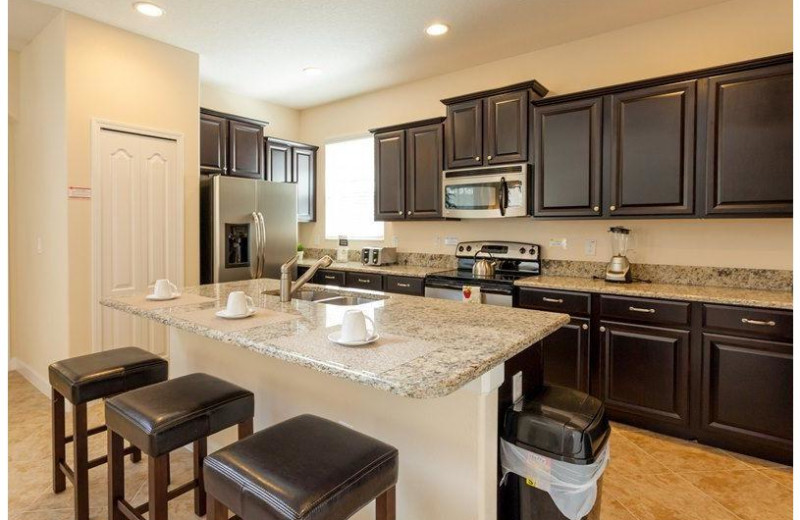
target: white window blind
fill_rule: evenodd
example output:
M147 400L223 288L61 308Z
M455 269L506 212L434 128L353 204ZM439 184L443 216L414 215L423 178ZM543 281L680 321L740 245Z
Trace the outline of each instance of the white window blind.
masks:
M327 239L335 239L343 235L351 239L359 239L382 240L384 236L384 222L374 222L374 153L372 136L329 143L325 145L325 235Z

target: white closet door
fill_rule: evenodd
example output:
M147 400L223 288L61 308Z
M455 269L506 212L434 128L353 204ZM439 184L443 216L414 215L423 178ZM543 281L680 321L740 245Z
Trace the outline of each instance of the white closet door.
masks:
M174 141L106 130L102 130L99 142L101 159L100 165L101 245L101 297L118 297L151 290L157 278L165 278L179 283L181 254L180 219L180 174L177 170L177 145ZM104 307L101 311L102 350L131 345L147 349L161 355L168 355L167 334L165 326Z

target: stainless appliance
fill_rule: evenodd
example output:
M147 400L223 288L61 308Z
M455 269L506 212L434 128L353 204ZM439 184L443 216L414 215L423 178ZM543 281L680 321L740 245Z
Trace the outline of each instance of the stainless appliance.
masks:
M475 262L472 267L472 272L474 276L481 277L490 277L494 276L497 263L497 261L492 259L491 261L484 258L478 259L478 255L485 252L480 250L474 255ZM491 253L485 253L491 258Z
M392 247L363 247L361 258L363 264L368 265L377 265L375 266L393 264L397 262L397 255L396 248Z
M540 274L540 246L533 244L514 242L485 241L460 242L455 250L459 265L456 270L428 275L425 280L425 296L429 297L462 301L462 290L465 285L481 287L482 303L511 307L513 303L514 282L518 279ZM476 259L476 253L490 253L496 264L495 273L490 276L478 276L473 273L473 267L480 258Z
M628 248L630 235L630 230L623 227L612 227L609 229L612 239L612 256L607 267L605 275L606 281L628 283L632 281L631 265L626 256Z
M443 171L443 184L442 189L443 211L444 217L465 219L474 218L490 218L523 217L528 214L529 165L525 163L505 166L494 166L469 169L449 170Z
M201 179L201 283L216 283L255 278L279 278L281 264L296 254L297 236L296 185L292 183L274 183L263 181L216 175Z

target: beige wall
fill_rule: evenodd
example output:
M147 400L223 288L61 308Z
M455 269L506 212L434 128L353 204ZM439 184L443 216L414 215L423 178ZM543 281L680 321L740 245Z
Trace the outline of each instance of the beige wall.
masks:
M581 40L307 110L301 111L301 140L322 145L329 139L365 134L369 128L444 115L445 109L438 99L536 78L555 94L564 93L792 51L792 5L790 0L734 0L728 2ZM634 261L667 264L757 267L791 269L791 221L787 219L772 220L662 221L626 221L635 233L636 249L632 254ZM542 244L546 258L586 260L607 260L610 249L606 230L613 222L544 222L522 219L498 222L478 221L386 224L385 243L391 246L393 237L397 237L399 250L423 252L452 252L452 246L436 245L436 237L453 236L461 240L490 238L531 241ZM324 150L320 150L318 223L300 224L300 239L307 246L336 244L324 238ZM584 256L584 239L597 239L597 255L593 257ZM568 238L568 250L548 248L549 238Z
M239 95L208 84L201 84L200 93L200 106L204 108L269 122L269 125L265 131L266 135L292 140L299 139L300 114L298 110L273 104L265 101Z
M37 384L47 386L46 366L53 361L67 356L69 328L67 242L67 201L65 191L67 177L65 65L64 52L65 18L60 14L20 53L19 74L20 87L19 120L16 126L16 168L11 171L10 195L11 223L19 231L12 234L9 250L12 312L10 326L11 348L21 364L20 369L28 373ZM41 253L37 249L37 239L41 239Z
M8 51L8 106L9 118L18 119L19 109L19 62L20 56L18 52L12 51Z
M8 228L9 244L14 243L16 239L14 235L15 228L11 223L11 217L15 214L13 194L15 189L14 181L15 175L15 148L17 128L17 123L19 115L19 52L9 51L8 56L8 153L8 177L9 181L8 192L11 195L8 200L9 204L8 211ZM9 276L9 294L13 294L16 289L14 277ZM9 324L15 319L15 309L9 305ZM10 360L13 355L11 349L10 332L9 328L9 347L8 356ZM9 272L11 269L11 262L9 262Z

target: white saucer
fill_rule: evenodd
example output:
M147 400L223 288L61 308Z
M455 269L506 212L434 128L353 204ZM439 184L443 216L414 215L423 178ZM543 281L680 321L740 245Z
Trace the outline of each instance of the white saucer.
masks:
M151 294L146 296L146 300L153 301L165 301L175 299L181 296L181 293L177 292L171 294L171 296L165 297L161 297L154 295L156 294Z
M362 346L367 345L376 341L380 338L380 335L376 333L371 337L366 340L362 341L344 341L340 340L341 331L337 331L328 335L328 338L330 341L343 346Z
M250 308L248 312L244 314L240 314L234 315L228 313L227 309L223 309L215 313L216 316L221 318L228 319L241 319L246 318L252 316L257 313L257 308Z

